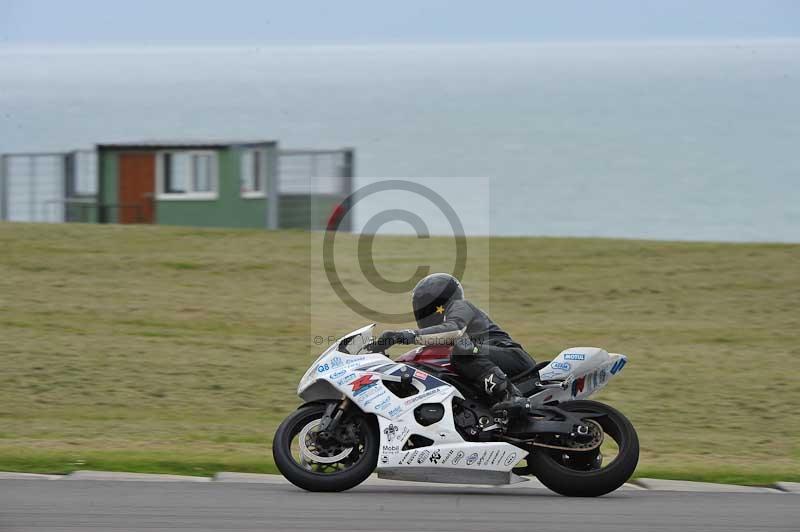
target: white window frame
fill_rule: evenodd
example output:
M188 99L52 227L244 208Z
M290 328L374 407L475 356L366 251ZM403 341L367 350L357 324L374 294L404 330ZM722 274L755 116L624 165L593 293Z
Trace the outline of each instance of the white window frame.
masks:
M267 181L270 177L268 174L267 166L268 154L267 150L260 148L249 148L243 150L240 157L240 193L242 198L249 199L263 199L267 197L266 191L267 187ZM245 171L248 161L253 162L249 157L250 155L261 158L259 167L260 173L260 184L261 188L257 190L244 190L244 182Z
M193 201L210 200L214 200L218 199L219 193L218 158L216 152L211 150L188 150L177 149L173 150L166 150L157 152L156 165L156 198L159 200L176 200L180 201L185 200ZM165 189L165 177L164 173L165 157L163 157L168 154L177 154L193 156L198 155L209 156L210 172L212 191L166 192ZM189 186L193 185L194 180L192 174L189 177Z

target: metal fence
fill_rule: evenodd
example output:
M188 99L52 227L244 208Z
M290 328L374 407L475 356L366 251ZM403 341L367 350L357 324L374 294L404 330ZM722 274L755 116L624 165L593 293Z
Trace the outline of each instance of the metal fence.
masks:
M325 228L333 212L353 192L354 160L354 152L351 148L337 150L280 150L278 169L279 174L280 214L280 227L308 227L313 230ZM340 226L340 230L347 231L351 230L350 217L346 217Z
M71 152L36 153L17 153L0 155L0 220L26 222L53 222L76 221L80 218L81 204L94 203L96 199L96 154L92 151L75 151Z

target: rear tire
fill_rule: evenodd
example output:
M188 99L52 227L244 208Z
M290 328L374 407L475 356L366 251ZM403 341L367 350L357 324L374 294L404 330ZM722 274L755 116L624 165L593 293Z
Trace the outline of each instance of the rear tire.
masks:
M326 410L326 404L312 404L301 407L285 419L278 428L273 440L273 457L276 465L285 478L296 486L308 491L323 492L335 492L347 490L358 485L368 478L377 465L380 441L378 430L374 418L365 414L353 406L346 416L349 422L356 423L359 427L362 439L363 450L354 463L346 469L332 473L324 473L311 471L298 463L292 453L292 442L301 430L311 422L322 418Z
M619 453L613 461L602 468L588 471L572 469L560 463L554 456L558 454L543 448L537 448L529 459L530 469L546 487L562 495L576 497L597 497L611 492L622 486L633 474L638 463L639 451L639 443L637 434L632 424L622 413L607 405L594 401L579 400L562 403L558 407L571 412L604 413L605 417L595 419L602 427L607 436L611 436L619 445Z

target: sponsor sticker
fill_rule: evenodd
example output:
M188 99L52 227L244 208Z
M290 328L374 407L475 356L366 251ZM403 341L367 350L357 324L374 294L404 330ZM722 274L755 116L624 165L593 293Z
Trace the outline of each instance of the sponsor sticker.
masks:
M397 406L387 411L388 416L392 417L396 417L397 416L401 413L402 409L402 407L401 406Z
M424 393L413 396L410 399L406 400L404 404L408 406L424 399L440 391L436 389L432 389Z
M454 453L454 449L450 449L448 453L445 456L442 461L442 463L444 463L448 462L448 461Z
M467 466L471 466L472 465L477 461L479 456L478 453L473 453L468 456L465 462Z
M627 361L628 360L624 357L619 359L611 366L610 371L611 374L614 375L620 371L622 370L622 369L625 365Z
M571 396L575 397L579 394L586 392L587 393L604 385L608 377L605 367L580 377L573 381L571 387Z
M564 359L566 360L581 361L585 360L586 355L581 353L567 353L564 355Z
M386 453L396 454L400 452L400 446L398 445L383 445L382 448L383 452Z
M401 459L400 464L406 463L407 464L412 463L418 452L418 450L413 450L415 451L407 452L406 455Z
M462 451L458 451L455 457L453 458L452 463L453 465L457 465L462 459L465 455L466 454Z
M385 434L388 441L393 441L400 428L399 426L390 423L385 429L384 427L383 433Z
M571 393L572 397L576 397L578 394L583 392L584 390L586 379L586 375L576 379L572 382Z
M421 464L429 457L430 453L429 451L425 450L424 449L419 455L417 459L417 464Z
M388 393L386 389L374 388L373 390L369 391L360 398L366 400L362 400L362 405L366 407L373 402L382 397Z
M318 373L322 373L326 371L330 370L330 368L329 364L325 363L327 364L323 364L317 367L317 371Z
M373 389L377 386L379 379L371 374L366 374L351 382L350 385L354 396L358 396L361 395L368 390Z
M363 406L367 406L378 397L382 396L386 391L376 387L373 388L368 390L357 396L355 400L362 404Z
M567 371L571 369L571 365L569 363L563 362L554 361L549 365L553 368L558 370Z
M598 369L593 372L590 376L591 380L592 389L600 387L604 384L607 379L607 374L605 369Z
M513 464L517 461L517 454L513 451L506 459L504 463L505 467Z
M381 463L385 464L388 463L389 459L387 455L382 455L381 459Z
M429 375L426 373L422 371L418 370L416 370L413 376L418 379L423 381L427 379Z
M331 368L335 368L339 367L343 365L343 361L341 357L339 356L335 356L331 359L330 364Z
M346 368L333 373L328 377L331 379L337 379L344 376L347 372Z
M431 455L429 460L431 463L438 464L439 462L442 458L440 453L438 449L435 449Z
M341 386L347 383L348 383L356 377L356 373L349 373L349 374L345 376L336 383L340 386Z
M477 463L478 466L482 465L487 455L487 451L484 451Z
M384 399L373 407L376 411L380 411L386 409L391 403L391 396L389 396Z

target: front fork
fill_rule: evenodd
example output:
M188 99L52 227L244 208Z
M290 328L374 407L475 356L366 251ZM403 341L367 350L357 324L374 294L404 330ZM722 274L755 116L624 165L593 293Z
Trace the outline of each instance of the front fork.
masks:
M342 434L340 430L337 430L344 415L351 404L350 398L344 397L339 403L333 402L329 403L323 416L320 421L320 427L319 436L323 438L334 438L341 439Z

